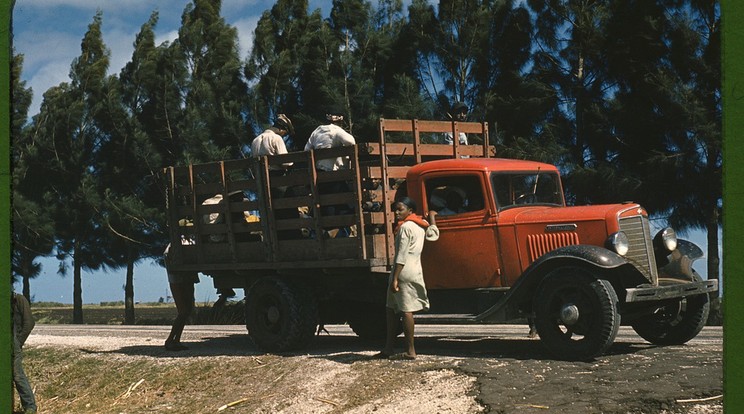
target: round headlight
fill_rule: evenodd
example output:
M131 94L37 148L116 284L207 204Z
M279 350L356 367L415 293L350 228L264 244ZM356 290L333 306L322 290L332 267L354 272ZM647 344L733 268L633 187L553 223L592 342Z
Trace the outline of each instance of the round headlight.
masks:
M629 250L629 243L627 235L621 231L610 235L607 241L608 248L616 253L621 256L625 256Z
M677 239L676 232L671 228L665 228L657 233L654 239L655 244L657 249L662 249L668 252L673 252L677 247Z

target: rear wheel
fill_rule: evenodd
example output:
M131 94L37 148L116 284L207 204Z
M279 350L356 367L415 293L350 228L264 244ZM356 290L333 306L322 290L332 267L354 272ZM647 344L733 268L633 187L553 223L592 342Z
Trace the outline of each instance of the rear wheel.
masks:
M607 350L616 337L620 323L620 316L617 311L617 297L612 286L608 281L594 278L588 271L580 268L563 268L550 273L537 290L534 303L535 319L535 326L542 343L552 354L561 359L576 360L584 360L589 359Z
M308 345L315 333L318 319L318 308L315 299L308 288L298 282L272 277L261 278L251 286L246 297L246 326L253 341L260 349L270 352L279 352L300 349Z
M659 345L676 345L683 344L694 338L704 327L708 318L710 305L708 294L701 294L672 301L658 308L649 316L632 324L633 328L638 335L651 343ZM702 281L701 277L695 273L695 281Z

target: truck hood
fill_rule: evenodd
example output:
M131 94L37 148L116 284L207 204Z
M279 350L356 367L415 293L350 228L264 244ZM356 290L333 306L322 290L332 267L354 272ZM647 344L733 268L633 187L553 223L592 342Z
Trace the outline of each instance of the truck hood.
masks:
M563 224L576 224L597 221L612 223L616 223L620 217L639 215L647 216L646 210L636 203L625 203L621 204L615 204L565 207L545 206L531 206L521 207L504 210L499 213L499 225L521 225L550 224L554 225Z
M620 230L619 219L623 217L640 216L646 216L646 211L639 205L635 203L566 207L536 206L530 206L508 209L500 212L498 220L499 232L503 240L512 239L517 241L517 248L524 263L530 263L535 260L541 255L556 248L569 245L592 245L604 247L609 235Z

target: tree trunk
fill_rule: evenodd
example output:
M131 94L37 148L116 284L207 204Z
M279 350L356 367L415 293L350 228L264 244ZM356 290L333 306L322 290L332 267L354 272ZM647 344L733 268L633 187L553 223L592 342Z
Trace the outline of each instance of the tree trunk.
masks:
M27 275L23 275L23 280L22 278L23 283L22 292L23 296L25 296L27 300L31 303L30 288L30 277Z
M584 116L586 95L584 87L584 61L583 54L580 53L578 59L576 76L574 88L575 92L575 130L576 138L574 151L575 161L579 166L584 167L584 146L586 141Z
M73 266L74 270L73 277L73 324L82 324L83 320L82 295L81 266L80 262L77 260L73 254ZM77 242L75 252L80 251L76 248L79 246Z
M720 263L719 240L718 233L719 229L718 218L718 209L715 203L712 206L712 212L708 217L706 225L707 235L707 253L708 257L707 266L707 275L708 279L718 280L719 284L717 291L711 293L711 309L708 321L708 324L716 325L720 325L722 322L721 303L720 299L721 285L722 281L719 272Z
M124 324L129 325L135 324L134 294L133 277L135 259L134 258L134 250L131 245L131 243L128 243L128 253L127 268L125 286L125 317Z

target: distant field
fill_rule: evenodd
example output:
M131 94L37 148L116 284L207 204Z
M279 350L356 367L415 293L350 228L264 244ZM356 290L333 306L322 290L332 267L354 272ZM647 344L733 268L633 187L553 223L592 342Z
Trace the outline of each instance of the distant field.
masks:
M214 312L210 304L197 304L191 323L198 324L240 324L244 323L242 302L230 302L219 312ZM135 325L170 325L176 315L176 309L174 304L151 303L153 304L135 304ZM83 305L83 320L85 324L98 324L121 325L124 321L124 304ZM37 323L56 324L72 324L73 305L52 304L45 304L32 304L32 312Z

